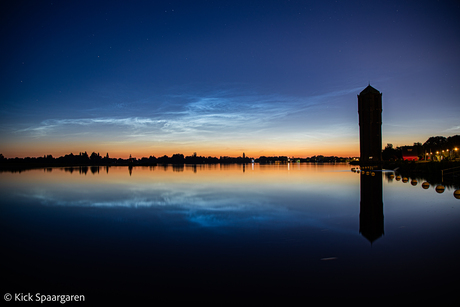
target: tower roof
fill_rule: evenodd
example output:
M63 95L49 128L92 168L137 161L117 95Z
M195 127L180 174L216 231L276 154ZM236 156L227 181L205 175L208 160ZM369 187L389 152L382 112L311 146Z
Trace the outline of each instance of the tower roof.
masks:
M380 94L380 92L371 86L369 85L359 94L361 95L370 93L379 94Z

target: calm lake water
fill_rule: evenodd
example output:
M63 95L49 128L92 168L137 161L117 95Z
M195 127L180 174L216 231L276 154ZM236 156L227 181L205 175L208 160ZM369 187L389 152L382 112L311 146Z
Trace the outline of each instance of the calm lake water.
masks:
M458 289L460 268L460 200L453 196L453 187L437 194L433 185L424 190L421 180L415 185L389 178L390 172L376 172L374 176L355 173L348 164L325 165L312 164L268 165L244 165L159 166L153 167L59 168L0 173L1 212L2 278L6 283L2 293L85 294L87 302L148 297L151 303L156 300L231 299L289 299L297 297L396 299L445 298L454 295Z

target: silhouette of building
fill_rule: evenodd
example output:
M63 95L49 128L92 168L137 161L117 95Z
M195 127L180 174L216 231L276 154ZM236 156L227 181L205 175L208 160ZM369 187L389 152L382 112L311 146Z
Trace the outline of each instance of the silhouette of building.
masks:
M401 148L402 152L402 156L403 160L412 161L417 161L419 156L419 154L417 150L418 149L413 146L402 146Z
M382 93L369 85L358 95L358 105L360 136L360 164L370 166L372 165L379 166L382 160L382 136L381 132L382 118L381 114L382 112Z

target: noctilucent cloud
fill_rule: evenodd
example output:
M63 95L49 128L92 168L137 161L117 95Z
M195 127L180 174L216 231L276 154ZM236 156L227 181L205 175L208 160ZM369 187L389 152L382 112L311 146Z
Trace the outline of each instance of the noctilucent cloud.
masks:
M239 156L283 155L303 157L318 155L359 156L359 133L357 107L357 96L369 83L383 93L383 147L388 143L399 146L425 141L431 136L460 134L460 2L454 1L232 1L16 1L1 4L0 152L6 157L42 156L49 153L55 156L86 151L122 158L179 154L220 155Z

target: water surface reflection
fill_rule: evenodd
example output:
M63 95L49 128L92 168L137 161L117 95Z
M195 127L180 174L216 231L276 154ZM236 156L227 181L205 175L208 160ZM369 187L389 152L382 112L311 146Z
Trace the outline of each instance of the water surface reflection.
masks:
M215 165L139 167L77 168L34 170L18 173L0 173L2 246L9 246L2 267L10 292L44 291L92 294L95 299L116 291L118 298L146 294L157 299L199 299L204 297L235 298L273 298L318 297L324 298L393 297L439 296L449 290L458 273L460 202L447 193L438 193L398 181L383 181L381 172L370 175L354 174L346 164L320 165L299 163L287 165ZM437 283L427 283L431 279Z

